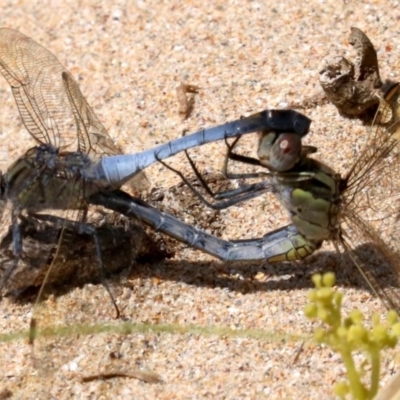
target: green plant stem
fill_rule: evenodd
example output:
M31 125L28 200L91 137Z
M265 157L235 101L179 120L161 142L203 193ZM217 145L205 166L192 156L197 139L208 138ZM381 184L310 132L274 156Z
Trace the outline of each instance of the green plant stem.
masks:
M348 379L350 383L350 388L352 395L354 399L361 400L365 399L365 390L361 381L360 376L355 367L353 359L350 351L346 350L340 350L342 358L346 368L347 374Z
M379 350L378 348L374 346L374 348L371 352L371 385L369 393L369 399L373 399L377 393L379 389L380 367L380 355Z

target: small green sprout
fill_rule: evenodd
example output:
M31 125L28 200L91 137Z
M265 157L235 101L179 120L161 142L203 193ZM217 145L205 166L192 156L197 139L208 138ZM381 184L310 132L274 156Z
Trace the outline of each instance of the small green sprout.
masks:
M305 315L311 319L319 319L328 326L324 328L317 328L314 333L316 341L321 344L326 344L341 355L346 369L348 382L341 382L335 385L335 394L344 400L349 393L353 399L362 400L373 399L377 393L379 386L380 362L380 351L386 348L393 348L397 343L400 333L400 323L396 311L388 311L386 321L381 321L380 315L374 314L372 318L372 328L367 328L363 323L363 314L358 310L353 310L348 317L342 316L342 308L343 294L333 289L335 282L335 277L333 273L327 273L323 275L317 274L311 277L316 288L310 291L309 296L310 302L305 309ZM365 359L357 369L353 357L353 352L361 352L365 354ZM371 370L369 387L362 382L370 365Z

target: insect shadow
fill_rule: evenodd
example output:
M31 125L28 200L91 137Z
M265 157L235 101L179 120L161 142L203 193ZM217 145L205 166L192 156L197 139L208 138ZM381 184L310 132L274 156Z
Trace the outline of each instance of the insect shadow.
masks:
M314 287L311 278L314 273L334 272L336 276L336 284L340 287L350 287L371 292L369 286L347 254L340 254L335 251L319 251L319 252L302 261L276 264L270 264L262 262L222 262L218 261L198 262L167 260L152 266L148 264L136 264L130 277L151 278L156 277L161 280L182 282L200 287L215 287L226 288L243 294L262 291L288 291L298 289L310 289ZM395 272L391 277L387 273L387 269L383 266L385 262L374 244L363 244L355 249L356 256L364 262L366 271L373 270L379 277L384 288L396 286L396 280Z

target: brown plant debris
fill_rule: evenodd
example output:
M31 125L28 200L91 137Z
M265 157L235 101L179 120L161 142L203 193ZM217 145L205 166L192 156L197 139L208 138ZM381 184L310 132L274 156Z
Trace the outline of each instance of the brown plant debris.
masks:
M324 60L322 68L320 72L320 83L327 97L337 108L340 113L352 116L359 116L372 106L379 104L382 94L376 90L382 87L382 82L380 76L376 50L367 36L358 28L352 27L349 42L357 52L355 63L353 63L342 56L331 57Z
M179 86L178 86L176 90L179 106L179 112L183 117L183 119L187 119L190 115L193 109L194 105L195 99L194 95L197 94L200 88L197 86L181 82Z

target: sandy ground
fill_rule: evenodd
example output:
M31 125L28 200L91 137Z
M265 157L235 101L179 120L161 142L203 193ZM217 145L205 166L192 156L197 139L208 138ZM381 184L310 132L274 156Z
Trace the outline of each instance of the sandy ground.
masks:
M350 284L338 268L340 260L329 245L306 263L273 266L254 263L236 265L217 261L206 255L179 245L173 259L160 263L139 265L122 286L117 275L109 282L125 318L116 322L107 293L99 283L70 287L44 302L53 322L70 328L52 336L34 354L20 332L27 333L33 302L16 303L4 298L0 304L0 365L0 394L10 393L15 399L54 398L220 399L286 398L309 399L333 398L331 385L344 378L344 368L339 357L328 349L314 345L311 339L313 325L303 315L312 272L333 269L338 273L339 288L346 293L346 309L359 308L369 315L374 311L384 313L384 306L361 285ZM53 1L2 1L1 25L19 30L49 49L76 78L83 92L112 137L127 152L137 152L180 136L183 130L193 131L218 124L267 108L281 108L323 97L317 78L320 64L328 54L355 55L347 40L351 25L364 30L377 48L382 78L399 79L400 47L400 4L396 1L357 1L259 2L255 1L185 2L170 1L100 2ZM325 162L342 172L350 167L367 129L360 121L344 119L327 102L309 101L307 109L299 109L313 119L312 129L307 141L318 147ZM267 196L220 213L224 228L215 233L231 239L258 237L288 222L280 208ZM22 127L9 87L2 78L0 84L1 113L0 118L2 169L34 143ZM198 166L210 172L219 172L225 147L218 143L193 151ZM200 86L193 111L187 120L182 121L175 89L181 81ZM103 373L121 371L132 373L140 369L160 374L163 383L148 383L134 378L124 377L86 382L81 378ZM153 187L168 190L180 181L162 166L156 165L146 171ZM190 222L196 222L189 209L181 211L173 196L165 196L162 207ZM383 383L398 369L399 356L393 351L383 361ZM170 160L175 167L186 168L184 158L176 157Z

